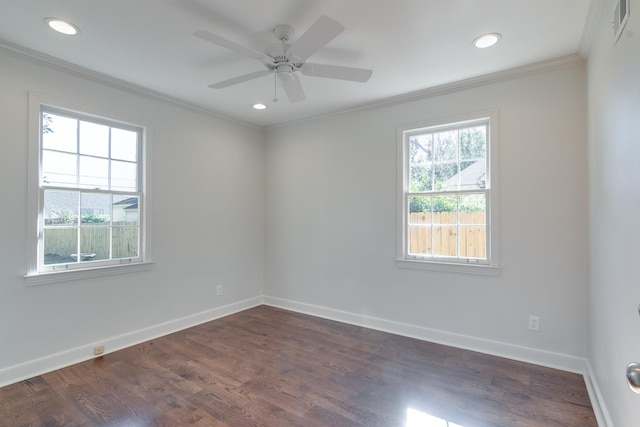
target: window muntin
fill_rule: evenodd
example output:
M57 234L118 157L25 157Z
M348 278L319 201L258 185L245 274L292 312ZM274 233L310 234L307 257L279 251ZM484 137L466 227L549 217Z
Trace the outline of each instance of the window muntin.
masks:
M494 265L491 247L491 208L492 204L491 183L491 125L492 113L487 116L437 125L408 127L401 129L399 133L401 148L401 194L399 212L399 231L398 264L405 267L404 261L444 264L487 266Z
M48 107L42 105L40 113L40 145L38 239L38 272L65 270L142 261L142 210L143 204L141 155L143 128Z

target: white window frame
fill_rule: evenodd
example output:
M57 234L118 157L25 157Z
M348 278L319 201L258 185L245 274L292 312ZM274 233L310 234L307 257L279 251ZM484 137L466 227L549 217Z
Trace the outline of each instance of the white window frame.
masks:
M150 201L151 195L150 178L150 146L149 142L152 132L152 127L148 121L95 107L34 92L29 92L28 148L28 188L27 271L24 277L27 286L90 278L149 270L152 264L150 231L151 223ZM41 121L43 109L47 110L65 112L74 117L119 124L125 127L133 127L141 129L142 137L139 150L138 167L143 170L139 174L140 213L139 256L135 258L127 258L102 262L93 262L76 264L67 269L63 263L56 268L44 267L42 257L42 220L44 205L43 193L45 187L41 185L41 151L42 125Z
M485 111L406 124L397 127L397 243L395 265L400 268L442 271L498 276L501 272L499 258L499 195L498 188L499 184L498 173L498 110ZM408 204L407 199L409 191L409 143L410 137L422 131L426 132L465 126L481 120L488 120L487 149L486 218L487 236L486 246L487 260L480 262L476 260L418 257L408 254Z

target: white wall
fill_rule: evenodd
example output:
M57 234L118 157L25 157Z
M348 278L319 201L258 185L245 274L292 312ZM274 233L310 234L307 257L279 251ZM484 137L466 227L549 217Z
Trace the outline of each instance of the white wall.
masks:
M349 113L288 126L270 128L267 133L266 156L266 243L265 301L277 305L376 326L421 337L577 370L587 353L586 306L587 209L586 134L586 67L578 65L404 103ZM498 277L399 269L394 266L396 235L396 128L401 124L485 110L499 109L499 131L502 274ZM528 331L528 316L532 313L541 317L540 333Z
M640 317L637 312L640 301L640 280L636 271L640 257L640 172L640 140L638 129L640 114L640 0L631 0L629 22L618 43L614 46L610 23L612 19L612 2L608 1L601 19L598 33L590 53L588 62L589 124L589 248L589 284L590 362L611 417L611 427L633 427L638 425L640 402L640 396L631 392L626 382L625 367L632 361L640 362Z
M49 368L90 357L93 343L106 343L107 351L140 340L260 302L263 289L264 211L263 185L264 143L262 130L213 117L169 103L80 77L0 50L0 213L0 384ZM25 287L23 276L26 272L27 142L28 91L33 91L145 119L153 123L152 156L153 207L152 238L155 265L151 271L94 279ZM216 297L215 284L224 284L224 295Z

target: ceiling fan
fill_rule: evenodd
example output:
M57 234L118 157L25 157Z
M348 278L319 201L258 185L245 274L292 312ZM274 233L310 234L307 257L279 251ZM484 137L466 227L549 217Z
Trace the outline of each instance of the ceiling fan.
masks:
M251 49L204 30L196 31L193 35L201 39L248 57L261 61L266 69L245 74L209 85L212 89L220 89L274 73L280 81L290 102L295 103L305 100L305 94L296 72L311 76L359 82L367 82L372 74L372 70L368 69L305 62L308 58L344 31L344 27L329 17L321 16L310 28L295 41L291 43L293 29L288 25L278 25L273 29L273 33L278 42L272 45L263 53Z

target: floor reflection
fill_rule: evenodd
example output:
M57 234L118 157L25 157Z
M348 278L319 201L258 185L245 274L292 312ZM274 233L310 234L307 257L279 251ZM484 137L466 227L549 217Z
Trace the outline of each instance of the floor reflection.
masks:
M407 418L406 427L465 427L458 424L453 423L441 418L436 417L421 411L416 410L412 408L407 408Z

